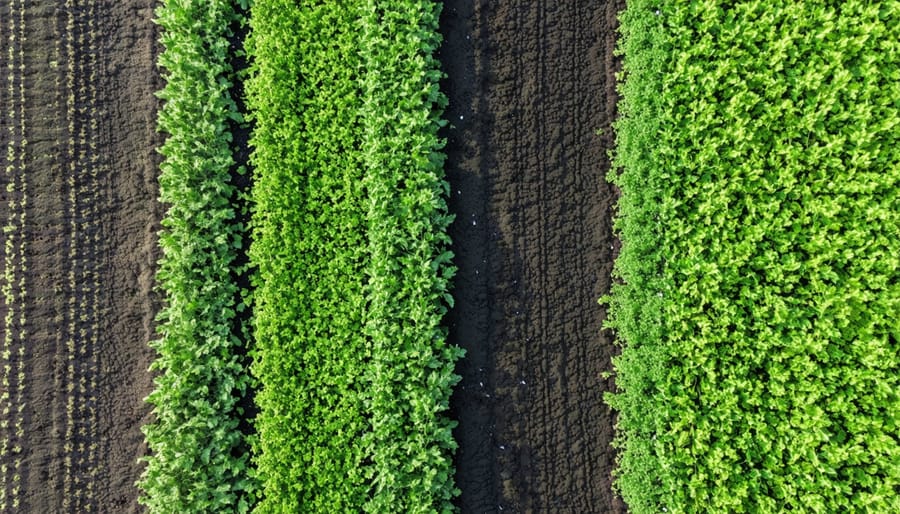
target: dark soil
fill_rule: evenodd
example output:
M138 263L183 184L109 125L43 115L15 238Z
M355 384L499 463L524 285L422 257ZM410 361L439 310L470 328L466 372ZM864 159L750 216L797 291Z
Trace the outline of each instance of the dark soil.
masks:
M0 14L4 44L11 30L23 28L22 71L13 73L14 82L24 76L24 105L23 122L25 143L23 166L9 174L3 161L3 190L12 181L13 189L0 205L0 218L7 219L24 203L24 279L23 298L3 305L24 314L24 323L13 332L13 348L25 347L21 358L12 357L12 366L21 366L25 379L13 384L16 402L24 405L23 415L13 421L23 428L18 438L11 427L1 437L11 437L23 450L1 456L4 464L13 465L18 456L21 489L8 488L5 512L28 513L79 512L140 512L135 485L144 466L138 461L146 452L140 427L150 420L148 407L143 401L153 386L148 368L154 356L146 342L155 337L154 318L159 306L153 287L158 255L156 236L162 211L157 201L158 134L154 131L158 101L152 94L162 86L155 66L157 29L152 22L155 0L76 0L70 3L17 0L5 3ZM0 147L5 152L13 133L5 128L0 133ZM4 93L9 78L4 45ZM13 26L10 21L21 19L25 25Z
M230 172L230 182L235 188L231 200L236 216L235 222L241 225L244 231L240 246L232 263L232 278L239 288L235 297L236 305L244 304L243 310L238 310L233 321L232 333L247 344L251 339L250 328L252 321L252 302L245 303L245 293L253 290L251 277L254 272L250 265L249 252L251 240L248 228L251 220L251 214L249 197L252 190L252 177L249 142L252 131L252 124L245 120L240 122L229 120L229 130L232 136L233 162ZM231 26L230 46L231 86L229 93L239 113L247 113L244 83L249 66L244 47L244 43L249 33L249 23L241 23L249 20L249 11L244 11L237 7L240 17ZM238 398L237 409L243 414L239 420L238 430L246 436L252 437L255 431L251 421L258 415L258 408L254 400L256 392L252 385ZM244 369L249 369L252 362L248 344L238 349ZM251 452L251 447L240 447L236 451Z
M614 385L600 374L611 369L610 358L615 352L611 334L601 328L606 313L596 300L609 291L612 263L618 247L610 225L616 192L605 180L612 141L610 123L615 117L615 18L625 1L516 2L511 0L452 0L445 2L441 25L445 41L439 54L448 77L442 86L449 96L448 175L452 190L451 209L458 216L451 230L458 269L454 293L456 304L448 317L451 340L469 352L457 367L463 378L451 401L452 414L458 421L457 483L462 492L458 502L464 513L534 512L583 514L625 512L624 506L611 490L613 415L601 396Z

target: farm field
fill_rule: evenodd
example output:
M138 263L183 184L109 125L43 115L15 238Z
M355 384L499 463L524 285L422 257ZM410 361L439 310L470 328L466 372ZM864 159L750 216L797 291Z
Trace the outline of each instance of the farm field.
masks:
M154 120L158 103L152 93L162 86L155 68L157 30L151 20L153 2L83 1L55 2L5 1L0 8L2 105L0 218L4 223L2 270L2 384L0 432L0 512L140 512L134 483L142 468L136 459L146 451L140 428L150 412L142 400L150 392L152 376L146 371L154 356L147 343L154 335L154 318L159 306L153 287L161 206L157 202L158 138Z
M7 0L0 10L0 514L65 512L132 513L411 513L900 512L900 394L900 30L900 2L713 1L292 0Z
M177 366L177 354L148 372L157 352L189 343L187 339L159 339L157 332L184 334L174 310L158 321L165 297L192 282L172 282L180 269L175 252L163 262L158 233L179 186L174 163L161 191L159 148L178 123L171 114L164 133L156 132L160 101L153 95L165 85L157 65L163 48L155 3L86 1L49 6L17 0L0 6L4 30L3 107L9 114L2 127L4 179L3 336L2 512L142 512L154 503L138 502L142 487L165 487L166 473L178 473L179 460L142 461L162 451L172 432L159 428L151 454L140 430L160 415L177 420L187 411L151 414L153 404L174 406L170 393L156 392L152 404L144 403L166 366ZM464 511L616 508L608 479L613 460L606 448L613 435L609 411L599 400L609 383L596 374L609 366L612 340L600 332L601 308L589 300L606 292L614 249L609 220L614 192L600 180L607 169L603 146L610 144L611 101L583 102L578 99L594 90L613 96L612 54L615 7L572 2L550 9L519 10L510 3L447 2L434 24L446 40L435 54L448 77L439 84L449 100L444 116L453 123L439 131L448 141L445 169L453 193L447 199L457 217L449 229L457 269L452 292L456 301L444 320L449 344L470 354L457 365L460 383L449 405L449 418L456 419L455 504ZM563 145L542 148L502 138L514 130L536 142L553 137ZM168 221L169 248L178 249L177 233L180 221ZM545 274L545 270L570 266L577 274ZM571 196L565 205L549 201L565 190ZM580 51L576 59L563 58L572 44ZM169 263L168 280L158 275L161 262ZM165 156L183 155L173 141ZM573 306L583 300L589 309L579 313ZM607 126L604 137L593 133Z

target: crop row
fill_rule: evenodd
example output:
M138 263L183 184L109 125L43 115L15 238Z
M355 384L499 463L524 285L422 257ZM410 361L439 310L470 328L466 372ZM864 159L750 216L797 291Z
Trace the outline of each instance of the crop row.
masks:
M3 248L0 281L0 304L4 312L0 345L0 462L0 512L11 512L19 510L22 474L25 405L23 399L25 372L24 366L26 327L25 306L27 261L25 252L27 241L24 233L27 201L27 176L25 172L25 69L24 42L25 34L24 1L9 2L6 18L1 23L6 29L6 51L3 56L6 60L3 72L6 103L0 107L7 119L7 145L1 157L0 182L3 186L8 216L3 222Z
M258 268L254 297L255 361L252 369L258 380L257 463L262 488L258 512L428 512L452 510L452 423L443 416L455 378L452 367L461 350L447 345L439 322L449 300L448 283L453 272L445 229L450 220L444 200L448 188L443 179L439 115L447 100L436 90L440 72L432 54L439 42L437 27L440 5L431 1L362 0L300 4L279 0L254 1L249 44L254 73L248 85L248 100L255 124L252 161L255 166L252 261Z
M242 358L244 344L235 331L237 311L243 308L236 280L236 254L242 243L243 228L236 218L235 189L229 176L234 164L229 121L240 119L230 92L232 75L229 36L239 20L230 0L172 0L164 2L156 12L164 50L159 59L167 85L159 94L165 103L158 116L159 129L168 134L161 151L160 199L169 206L159 235L163 253L157 279L166 303L158 318L161 337L152 343L159 356L151 369L160 371L148 400L154 406L155 422L143 428L151 451L140 486L143 490L141 501L152 512L247 512L253 502L253 482L248 472L249 459L239 424L242 413L239 403L250 383Z
M616 226L624 243L615 270L622 282L611 292L610 319L625 348L615 362L619 392L610 398L619 415L617 487L633 512L900 512L900 436L900 328L896 322L900 301L900 108L900 2L739 1L723 7L714 2L657 2L633 0L622 17L624 69L616 161L621 172L611 175L622 191Z
M66 301L64 351L66 355L64 381L61 388L65 390L66 414L64 429L64 453L62 471L63 493L63 508L71 509L74 496L73 481L75 475L73 458L74 450L76 391L76 374L74 357L77 347L75 340L77 318L76 314L83 305L75 304L79 299L76 294L79 278L77 265L79 246L76 239L80 226L77 207L78 206L76 180L79 175L79 160L77 132L78 116L76 105L76 93L84 93L77 90L78 78L83 78L83 69L78 69L75 56L76 38L76 18L73 1L66 4L64 37L56 38L60 45L65 44L66 70L65 76L66 104L66 123L67 133L65 158L66 196L66 215L69 220L67 230L68 239L66 259L69 264L66 276L68 297Z
M369 512L434 512L448 509L455 492L450 454L456 447L451 431L455 423L441 415L448 409L451 390L458 380L452 369L463 351L448 345L441 319L452 299L448 292L454 271L446 230L452 220L445 203L450 189L442 174L445 157L437 130L446 123L439 118L448 100L439 90L440 68L433 55L440 42L438 27L440 5L432 1L367 1L361 21L363 41L368 42L361 49L366 76L363 82L362 140L368 247L366 335L373 349L364 382L368 384L366 409L371 426L363 441L371 459L374 493L365 508Z
M97 107L98 101L97 72L99 64L96 49L98 34L96 22L97 4L96 0L84 0L70 3L66 9L64 42L66 46L66 117L67 121L66 168L68 236L68 284L66 308L64 315L65 330L60 335L60 346L65 352L65 379L57 385L65 392L66 407L63 470L63 508L82 512L94 512L97 508L96 478L99 472L97 426L98 419L96 389L99 365L96 351L100 334L98 305L101 292L98 268L102 264L95 251L102 242L99 211L101 188L99 183L100 161L97 146L99 113Z

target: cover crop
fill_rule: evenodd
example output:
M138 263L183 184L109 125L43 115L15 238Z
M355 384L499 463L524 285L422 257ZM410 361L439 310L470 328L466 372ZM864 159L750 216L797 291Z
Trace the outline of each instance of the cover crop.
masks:
M622 17L624 81L615 161L622 172L611 177L622 190L617 227L624 244L615 271L622 280L609 297L611 322L625 348L615 362L619 392L609 400L619 413L617 487L633 512L900 512L900 322L900 13L900 2L851 0L829 3L807 1L665 2L633 0Z
M281 0L257 0L253 5L248 49L253 60L253 75L248 84L248 102L255 124L252 142L255 171L252 261L258 268L254 299L255 361L252 370L259 381L257 465L263 491L257 512L431 512L452 510L452 424L444 415L452 386L457 380L452 367L461 350L447 345L439 322L450 299L447 291L452 273L446 228L451 219L447 212L439 115L446 102L436 87L441 74L432 55L439 42L437 27L440 4L429 1L292 2Z
M229 29L237 20L230 0L169 0L156 11L165 50L159 59L167 85L157 95L165 101L158 118L159 129L169 134L160 151L166 158L161 165L160 188L161 201L169 205L160 238L163 254L157 279L166 303L158 318L161 338L151 343L159 355L151 369L162 370L147 401L154 405L155 422L143 428L151 453L140 486L144 493L140 500L153 513L247 512L252 504L254 486L247 469L249 464L244 438L238 427L242 412L237 403L248 387L249 377L241 361L242 343L234 333L236 310L244 306L238 302L238 288L234 280L236 251L241 245L242 226L235 221L234 188L230 183L230 170L234 164L228 120L241 120L230 94Z

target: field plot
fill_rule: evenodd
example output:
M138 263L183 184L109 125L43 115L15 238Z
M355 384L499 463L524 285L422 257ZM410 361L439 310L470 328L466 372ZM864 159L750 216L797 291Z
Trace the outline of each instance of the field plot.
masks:
M228 1L176 1L162 3L155 13L165 51L158 58L167 86L157 94L165 102L159 113L159 130L167 135L160 152L166 159L160 164L160 200L167 208L159 241L163 253L156 279L165 304L157 318L160 337L150 343L159 356L153 365L156 388L147 401L154 405L153 423L143 428L150 452L140 486L144 493L140 499L150 512L246 512L253 482L245 473L249 458L240 429L240 404L250 379L241 360L245 332L235 318L244 307L239 298L235 258L242 245L242 224L237 221L236 192L230 173L239 171L232 155L232 133L229 120L240 120L229 90L234 86L229 53L231 32L241 20Z
M600 329L604 314L595 299L606 292L615 249L610 220L615 191L603 180L609 166L605 153L612 141L609 127L615 113L614 58L616 14L624 2L529 2L456 0L445 2L442 22L443 44L440 55L447 78L443 88L449 96L447 173L451 184L451 210L457 217L450 231L459 270L454 287L456 305L447 318L451 341L468 351L457 367L463 378L452 399L453 416L461 423L454 433L460 446L456 460L461 512L623 512L624 506L612 496L610 480L614 457L609 447L614 420L601 395L612 386L600 373L610 367L612 339Z
M625 348L615 363L620 393L611 398L619 414L617 444L623 450L617 483L632 512L900 512L900 439L896 425L900 414L900 216L900 2L739 1L722 8L714 2L674 2L661 8L653 1L634 0L623 18L626 75L616 157L622 194L616 226L623 241L615 272L623 282L614 287L609 314Z
M89 512L459 512L465 513L900 512L900 271L900 0L588 1L436 0L5 0L0 12L0 514ZM623 62L615 54L620 19Z
M263 496L255 512L286 513L298 508L306 512L448 512L456 492L452 474L453 424L446 416L459 349L447 344L440 320L452 300L447 291L453 270L445 228L449 224L439 126L446 99L438 90L439 66L435 58L439 4L430 0L332 3L291 5L280 0L255 2L247 46L254 74L247 84L248 103L255 126L252 139L254 172L251 262L255 265L253 373L258 380L255 457Z
M156 307L150 288L155 257L155 231L160 209L156 206L155 110L154 31L149 14L150 4L93 0L39 3L22 1L5 2L0 11L4 36L2 157L3 161L0 218L4 219L2 274L3 333L0 354L3 382L0 466L1 512L136 512L134 483L140 475L137 460L144 452L139 426L148 409L141 401L150 389L148 340Z
M438 133L447 98L438 89L438 2L357 1L342 5L257 2L270 10L255 20L264 73L257 75L258 148L254 261L262 275L255 297L256 373L261 382L257 465L265 471L259 510L293 508L302 497L305 509L366 506L372 512L448 510L454 500L464 511L620 512L609 492L611 416L600 400L612 346L599 327L604 313L593 300L605 292L614 249L608 218L615 191L603 183L610 135L595 136L614 115L613 45L616 5L580 1L520 7L508 2L443 2L443 63L451 126ZM166 224L167 272L176 307L163 311L154 289L162 211L192 185L194 154L216 163L208 184L221 185L220 173L229 168L215 95L185 95L217 127L206 134L220 146L195 147L188 130L162 151L172 162L160 177L159 92L159 32L150 0L12 0L0 6L3 52L0 70L0 218L3 224L0 281L0 512L142 512L135 483L144 477L151 504L165 510L173 484L182 485L179 445L195 437L173 423L147 432L157 461L142 465L148 450L140 429L155 420L144 400L154 389L150 369L157 348L174 371L154 399L164 412L184 413L177 365L193 362L177 352L183 341L211 342L226 353L237 344L216 323L233 317L229 266L230 248L206 268L181 268L182 227L217 251L238 241L193 222L190 197ZM224 49L219 17L205 20L208 39L197 42L189 32L165 68L175 71L184 52ZM181 340L196 318L187 282L209 280L224 292L206 287L205 335ZM451 230L460 269L453 292L460 299L442 327L454 267L447 247L447 190L457 219ZM460 450L456 460L447 409L459 344L470 352L459 368L465 379L453 401ZM228 67L217 60L206 74L182 81L222 92ZM219 439L199 451L242 468L247 456L234 455L232 441ZM234 429L228 377L222 377L222 427ZM227 187L215 199L223 223L230 218ZM293 66L309 79L302 90L284 70ZM449 137L449 185L444 179L443 137ZM204 478L198 478L222 505L232 502ZM246 486L237 473L207 470L234 478L235 492ZM161 319L172 338L157 338L155 319ZM167 132L190 125L170 117ZM247 377L233 366L241 390ZM235 152L247 154L246 142L236 142ZM285 161L304 173L285 173ZM287 48L297 56L284 63Z

